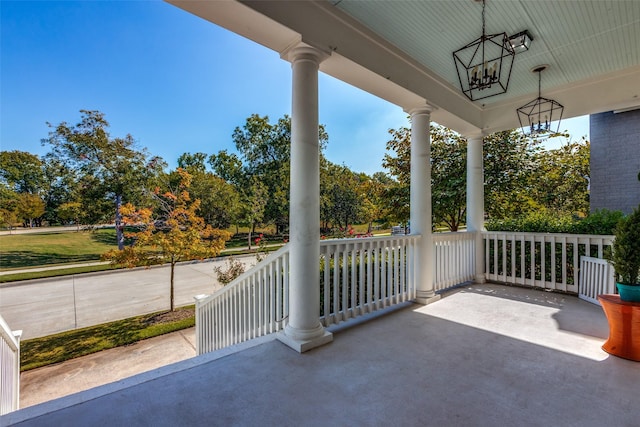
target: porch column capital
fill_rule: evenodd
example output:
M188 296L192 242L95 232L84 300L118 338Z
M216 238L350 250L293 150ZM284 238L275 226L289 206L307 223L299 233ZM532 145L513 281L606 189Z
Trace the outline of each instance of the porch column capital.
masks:
M431 113L437 109L437 108L429 104L424 105L420 106L416 106L406 109L403 110L412 117L420 115L429 115L429 117Z
M320 50L304 43L299 43L288 48L281 52L281 58L293 63L299 61L308 61L316 63L318 65L328 58L330 57L330 53Z
M467 140L481 140L488 135L487 131L482 129L478 129L476 130L471 132L467 132L467 133L463 135Z

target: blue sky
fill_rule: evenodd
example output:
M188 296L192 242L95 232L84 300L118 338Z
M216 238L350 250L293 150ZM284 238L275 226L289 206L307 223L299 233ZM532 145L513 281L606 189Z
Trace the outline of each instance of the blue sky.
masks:
M74 125L80 118L79 109L101 110L111 125L111 136L130 134L153 154L161 156L173 167L179 155L185 152L215 153L223 149L235 151L231 138L234 128L242 125L251 114L268 115L273 122L291 111L291 65L281 59L277 53L158 0L136 1L1 1L0 114L0 150L25 150L42 156L48 150L39 143L48 133L46 122L57 124L63 120ZM325 153L330 161L346 165L358 172L372 173L379 170L390 128L408 126L406 115L400 108L320 73L320 122L325 125L329 135L329 143ZM569 129L575 140L588 133L588 116L563 122L562 128Z

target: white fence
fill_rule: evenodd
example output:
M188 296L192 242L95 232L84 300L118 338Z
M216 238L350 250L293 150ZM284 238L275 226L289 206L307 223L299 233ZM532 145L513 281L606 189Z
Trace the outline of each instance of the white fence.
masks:
M474 261L475 259L475 233L467 232L456 232L452 233L433 233L434 251L435 256L434 263L434 289L437 291L446 289L474 279L475 269Z
M364 239L334 239L320 242L320 258L321 277L320 281L321 307L320 306L321 322L326 326L415 298L415 287L411 261L413 250L420 236L393 236L389 237Z
M612 294L617 293L616 290L613 268L606 260L592 257L582 256L580 264L579 298L600 305L597 296L601 294Z
M393 236L380 238L324 240L320 242L320 320L325 327L415 298L416 289L413 254L421 235ZM285 325L288 314L289 270L289 248L284 247L213 295L196 299L196 353L201 354L281 330ZM485 275L488 280L578 293L578 276L580 257L584 255L602 258L606 247L611 245L614 236L573 235L508 232L483 232L485 247ZM439 291L473 280L475 275L475 233L437 233L433 235L434 249L434 290ZM591 292L604 293L591 288L593 282L585 282L580 286ZM585 271L590 281L599 273Z
M17 410L19 406L19 399L20 357L20 341L21 331L12 331L0 315L0 415L8 413Z
M603 259L605 249L612 244L614 236L583 235L530 233L490 231L483 233L485 244L485 275L487 280L578 293L578 273L580 256L591 256Z
M278 331L282 329L288 316L289 283L289 247L286 246L271 254L254 268L243 274L231 283L212 295L204 297L196 297L196 353L202 354Z

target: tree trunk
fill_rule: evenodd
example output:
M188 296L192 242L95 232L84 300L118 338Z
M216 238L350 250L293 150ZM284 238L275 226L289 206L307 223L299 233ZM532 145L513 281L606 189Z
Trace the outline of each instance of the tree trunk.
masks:
M368 223L367 234L371 234L372 232L372 221L369 221Z
M122 197L119 193L116 196L116 203L115 224L116 234L118 247L119 251L124 249L124 236L122 224L122 217L120 209L121 207Z
M170 311L174 311L174 271L176 262L172 257L171 261L170 274Z
M252 227L249 228L248 237L248 249L251 250L252 246Z

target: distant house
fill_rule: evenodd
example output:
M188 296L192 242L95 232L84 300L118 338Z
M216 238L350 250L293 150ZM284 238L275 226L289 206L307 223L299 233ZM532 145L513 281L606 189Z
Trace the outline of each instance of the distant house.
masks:
M640 204L640 108L628 111L613 111L590 115L591 154L590 159L591 178L590 185L590 207L592 212L598 209L621 210L627 214Z

